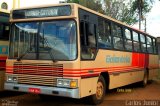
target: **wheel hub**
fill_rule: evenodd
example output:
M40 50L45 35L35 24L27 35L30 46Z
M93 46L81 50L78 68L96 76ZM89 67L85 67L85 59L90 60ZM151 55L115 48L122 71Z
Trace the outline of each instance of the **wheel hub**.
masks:
M103 86L102 82L98 82L97 85L96 95L97 99L101 99L103 95Z

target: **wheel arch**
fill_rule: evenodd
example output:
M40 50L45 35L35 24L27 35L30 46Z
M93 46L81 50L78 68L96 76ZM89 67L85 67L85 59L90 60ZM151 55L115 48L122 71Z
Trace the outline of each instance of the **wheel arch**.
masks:
M110 89L109 88L110 81L109 74L108 72L103 72L99 75L103 76L103 77L105 81L106 86L106 90Z

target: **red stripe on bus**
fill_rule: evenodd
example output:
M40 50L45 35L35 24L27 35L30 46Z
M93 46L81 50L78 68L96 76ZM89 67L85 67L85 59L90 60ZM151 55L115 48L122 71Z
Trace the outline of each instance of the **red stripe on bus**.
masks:
M6 62L4 61L0 61L0 70L1 68L4 69L6 68Z
M17 73L15 70L14 74L26 74L41 75L49 75L47 76L52 75L50 76L54 75L58 75L57 76L61 74L61 72L57 72L52 74L52 73L49 72L51 71L46 71L35 73L31 70L23 71L24 70L19 70ZM71 72L67 71L68 72L63 71L63 76L68 75L73 76L77 75L75 76L79 75L88 74L86 75L96 74L94 73L100 74L101 72L105 72L106 70L101 71L103 70L100 71L98 70L93 70L93 72L91 73L88 71L83 72L85 71L77 72L69 71ZM141 70L137 68L132 68L134 69L130 69L116 70L108 71L109 73L118 72L127 72L135 70ZM13 71L11 70L7 70L7 74L9 71L9 73L13 73Z
M38 67L39 70L49 70L47 71L52 70L56 70L71 71L80 72L81 71L96 70L102 71L105 70L105 71L112 70L121 70L128 69L132 69L139 68L137 69L142 68L144 67L139 67L135 66L131 67L132 66L125 66L123 67L114 67L100 68L94 68L80 69L69 69L55 68L50 67L52 68L50 68ZM26 69L24 71L27 70L25 71L29 71L27 69L37 69L37 67L32 68L34 67L30 68L30 66L28 67L29 66L21 67L16 66L18 67L8 66L6 66L7 71L8 70L12 70L18 68Z
M6 60L7 58L7 56L0 56L0 60Z
M77 75L75 76L79 75L86 74L90 75L91 74L103 72L107 72L108 71L109 73L116 72L127 72L135 70L142 70L145 68L136 66L131 67L129 66L125 66L123 67L119 68L121 67L116 68L118 67L114 68L116 67L101 68L95 68L81 69L63 69L63 75L68 74L70 74L71 76L73 75ZM19 70L17 72L15 71L14 73L17 74L15 73L20 74L28 74L33 72L35 70ZM50 70L43 70L46 72L41 72L41 71L38 73L36 74L43 75L45 74L46 76L49 72L50 74ZM7 72L13 73L13 67L14 66L7 66ZM74 71L76 70L82 70L80 71ZM89 71L93 71L94 72L89 72ZM58 75L58 72L57 73Z
M38 67L39 68L38 69L42 70L41 69L45 70L43 69L48 70L52 70L50 69L55 70L57 70L62 69L66 71L74 70L75 71L80 71L85 70L83 71L87 70L86 71L95 69L93 70L102 70L107 69L105 70L110 70L115 69L113 70L120 69L125 69L136 68L140 68L137 66L124 66L122 67L114 67L100 68L93 68L79 69L70 69L56 68L51 68L53 67L48 68L42 67ZM6 66L7 69L19 68L28 69L37 69L37 68L36 66Z
M148 67L149 63L149 54L136 53L132 53L132 66L136 66L145 68Z

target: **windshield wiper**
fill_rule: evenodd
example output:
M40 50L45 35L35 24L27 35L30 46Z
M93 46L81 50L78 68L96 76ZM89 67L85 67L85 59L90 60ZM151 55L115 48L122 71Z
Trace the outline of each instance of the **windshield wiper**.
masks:
M23 53L20 57L17 58L17 61L20 61L29 51L28 49L27 51Z
M46 49L50 55L51 59L53 62L57 62L54 57L53 52L52 54L52 50L49 45L48 41L44 36L44 32L43 34L43 38L40 38L44 41L42 42L45 43L47 48Z
M55 59L51 50L48 51L53 62L57 62Z

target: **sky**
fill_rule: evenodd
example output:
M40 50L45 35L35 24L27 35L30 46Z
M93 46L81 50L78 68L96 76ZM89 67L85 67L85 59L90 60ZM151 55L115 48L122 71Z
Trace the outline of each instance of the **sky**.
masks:
M148 15L147 18L147 32L154 36L159 37L160 37L160 10L159 12L160 8L160 1L159 0L155 0L155 2L151 11Z
M150 13L148 13L146 18L147 22L147 33L148 33L153 36L158 37L160 37L160 14L159 10L160 6L160 2L159 0L155 0L155 3L154 1L153 7ZM20 2L20 7L36 6L40 5L53 4L59 3L59 1L65 1L63 0L19 0L24 2ZM12 2L14 0L0 0L0 2L7 1L9 1L9 8L10 6L9 10L11 8ZM131 26L138 29L138 24L133 26ZM142 30L144 29L143 27Z

